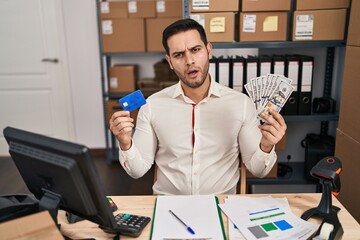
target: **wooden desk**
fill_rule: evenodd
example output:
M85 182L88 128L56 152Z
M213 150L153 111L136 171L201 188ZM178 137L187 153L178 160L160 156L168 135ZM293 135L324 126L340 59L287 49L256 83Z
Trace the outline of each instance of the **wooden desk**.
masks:
M107 239L112 239L113 235L104 233L96 224L88 221L83 221L72 224L68 224L63 210L59 212L58 220L61 225L61 232L66 236L73 238L84 238ZM113 196L112 198L118 206L119 210L114 214L121 212L141 215L153 217L153 213L156 196L148 195L150 196ZM286 197L288 200L294 214L300 216L305 211L318 205L322 194L316 193L312 193L310 194L271 194L272 197ZM344 231L343 240L360 240L360 228L359 223L355 220L338 200L333 196L333 205L340 207L341 209L338 215ZM150 239L151 222L150 222L137 239ZM227 233L227 217L223 213L224 226ZM251 194L250 197L263 196L267 196L270 194ZM219 202L223 203L226 196L222 195L219 198ZM310 219L311 222L319 223L322 221L315 219ZM121 236L121 239L135 239L130 237Z

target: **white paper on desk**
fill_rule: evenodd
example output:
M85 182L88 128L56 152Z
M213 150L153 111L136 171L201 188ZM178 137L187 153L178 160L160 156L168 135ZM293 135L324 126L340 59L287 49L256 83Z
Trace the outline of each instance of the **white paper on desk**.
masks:
M224 204L218 204L224 212L235 224L246 239L252 239L256 240L261 238L261 240L278 239L276 240L289 239L308 239L317 230L318 226L317 224L309 223L294 215L289 209L276 199L269 197L238 197L238 198L228 201Z
M232 219L228 218L228 226L229 240L246 240L246 239L242 234L238 228L236 226L231 220ZM287 198L273 198L270 196L264 196L266 197L261 197L257 198L262 200L259 201L265 201L271 198L277 201L281 206L290 211L290 207ZM235 196L229 196L225 199L225 203L229 202L230 201L235 201L240 198L250 198L252 197L237 196L233 195Z
M157 196L155 212L153 219L152 240L172 239L224 239L222 228L222 221L219 217L218 206L214 195L193 195L185 196L182 195L178 196ZM170 209L183 221L194 230L195 235L190 234L186 229L187 228L178 221L174 216L169 213Z
M229 218L228 222L228 226L229 240L246 240L242 234L232 221Z

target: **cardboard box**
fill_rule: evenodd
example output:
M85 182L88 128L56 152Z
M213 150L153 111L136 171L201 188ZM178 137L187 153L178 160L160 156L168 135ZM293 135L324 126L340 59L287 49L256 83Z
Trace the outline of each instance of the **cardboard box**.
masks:
M360 114L360 108L356 107L357 103L360 102L360 96L359 92L360 88L360 83L359 79L360 73L360 47L347 46L346 51L344 69L344 75L342 84L342 88L340 109L339 122L338 127L345 133L353 137L356 141L360 141L360 126L359 122Z
M146 37L147 41L146 42L146 48L148 52L164 52L165 50L162 44L162 34L164 29L169 25L177 20L181 19L179 18L156 18L152 19L146 19Z
M347 45L356 46L360 46L360 29L359 25L360 21L360 1L352 1L351 9L350 14L350 18L348 28Z
M107 100L105 104L106 106L106 122L107 126L109 126L109 122L113 114L118 111L122 110L122 108L118 100L112 99L108 100ZM136 127L136 122L139 109L137 109L135 110L130 112L130 117L134 119L134 124Z
M251 0L241 0L241 12L249 12L254 11L252 12L267 11L289 11L290 9L291 4L291 0L255 0L257 1Z
M157 91L161 89L159 86L159 81L157 81L153 78L142 78L144 79L140 79L137 84L139 89L144 88L156 89L156 91Z
M296 4L295 9L298 10L313 10L330 9L349 8L350 4L350 0L296 0Z
M191 13L204 12L235 12L239 11L239 0L190 0L190 11Z
M360 160L358 156L360 156L360 142L355 140L350 136L342 131L341 129L337 129L336 137L336 141L335 156L339 158L342 163L342 171L340 174L341 188L339 196L338 194L338 199L356 220L360 223L360 210L359 206L360 198L360 191L358 191L358 174L360 167Z
M240 17L239 32L240 42L257 41L287 41L287 24L288 12L241 12Z
M156 5L155 0L132 0L128 1L128 14L129 18L155 18L156 16Z
M236 14L233 12L218 12L216 13L207 13L191 14L190 17L199 22L204 28L207 36L207 40L210 42L232 42L236 41L235 24L235 20Z
M111 19L118 18L123 19L128 17L128 12L127 7L128 5L126 1L104 1L100 3L100 18L102 19L106 19L113 18Z
M37 239L39 240L46 239L63 240L64 238L56 226L48 211L44 211L37 213L18 218L0 224L0 239Z
M160 0L156 1L156 12L157 18L182 18L182 0Z
M151 78L143 78L138 81L138 90L139 88L142 92L144 96L149 96L154 93L160 90L161 90L160 83L159 81L155 81L155 79Z
M158 82L167 81L178 81L179 79L175 72L170 67L169 63L164 59L154 63L153 68L154 66L154 71L155 75L154 80Z
M103 52L105 53L118 52L145 52L145 24L144 19L109 19L107 20L101 20Z
M132 92L136 90L136 84L138 73L137 75L138 71L137 65L116 65L114 66L109 68L109 78L108 76L109 84L109 92L111 93L115 93Z
M335 9L333 10L324 10L302 11L294 11L293 22L292 40L295 41L328 40L344 40L344 36L346 24L346 19L347 9Z

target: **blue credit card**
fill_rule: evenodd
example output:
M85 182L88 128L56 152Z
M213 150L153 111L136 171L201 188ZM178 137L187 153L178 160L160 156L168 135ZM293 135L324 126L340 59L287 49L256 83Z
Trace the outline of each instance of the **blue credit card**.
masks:
M139 90L136 91L131 93L120 99L119 98L119 102L123 110L130 111L130 112L141 107L142 105L146 104L146 101L141 91Z

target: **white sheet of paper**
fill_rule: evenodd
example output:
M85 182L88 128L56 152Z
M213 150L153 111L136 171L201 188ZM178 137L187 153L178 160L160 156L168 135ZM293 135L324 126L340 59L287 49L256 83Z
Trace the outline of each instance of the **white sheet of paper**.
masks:
M222 221L220 221L217 203L214 195L195 195L187 196L182 195L178 196L161 196L157 197L156 207L155 209L152 237L153 240L174 239L224 239L222 228ZM177 219L168 212L171 210L184 222L194 230L195 234L193 235L187 231L186 227Z
M307 239L318 229L319 225L307 222L298 217L292 213L289 206L285 204L284 200L278 200L269 196L270 197L242 197L238 197L219 205L223 211L228 217L237 227L243 236L247 239L252 239L256 240L260 238L263 240L278 239L276 240L289 239Z

